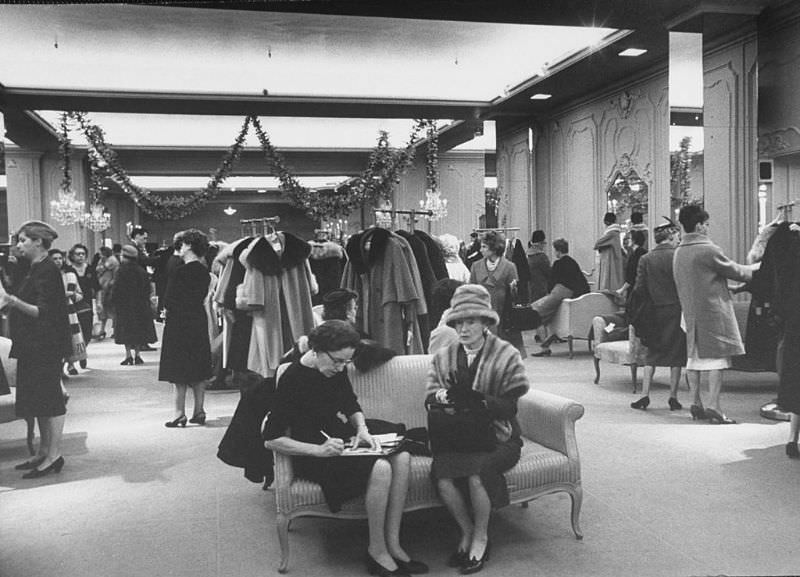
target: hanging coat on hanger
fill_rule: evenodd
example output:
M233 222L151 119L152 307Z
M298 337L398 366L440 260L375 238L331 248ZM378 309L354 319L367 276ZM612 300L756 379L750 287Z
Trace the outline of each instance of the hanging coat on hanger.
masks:
M446 264L446 260L440 244L431 236L427 233L421 230L415 230L413 234L424 242L435 277L437 281L444 279L449 278L448 270Z
M404 238L385 229L371 228L363 233L352 236L348 242L346 249L349 260L345 266L341 287L353 289L360 295L357 321L361 329L384 346L393 350L398 354L424 354L417 317L428 314L419 273L410 245Z
M238 307L251 309L252 325L247 368L266 377L273 376L285 351L289 350L300 336L308 334L314 326L311 296L317 289L308 260L311 248L307 242L287 232L278 232L276 241L280 249L279 254L267 238L260 237L241 253L240 260L246 269Z
M322 304L322 297L329 291L339 287L341 280L343 267L346 260L344 249L338 244L332 241L309 241L311 249L309 257L310 266L319 286L319 292L312 297L312 305Z
M233 322L229 324L226 334L227 338L227 363L225 368L233 371L242 372L246 371L252 325L252 317L245 311L239 310L236 305L236 297L237 289L244 280L246 267L239 260L240 255L253 241L253 237L247 237L225 247L218 257L219 261L225 259L226 263L218 285L215 296L216 303L225 309L232 312L232 316Z

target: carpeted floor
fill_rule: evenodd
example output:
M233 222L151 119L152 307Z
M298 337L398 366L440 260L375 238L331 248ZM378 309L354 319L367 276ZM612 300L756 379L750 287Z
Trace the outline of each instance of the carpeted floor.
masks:
M581 342L574 360L567 359L566 345L556 345L553 357L525 359L532 386L579 400L587 409L577 426L585 495L581 523L585 538L577 542L570 529L568 497L551 495L532 502L529 508L510 507L495 514L491 525L492 557L483 574L557 577L580 576L800 575L800 498L800 463L783 455L789 424L761 419L758 407L774 397L776 375L727 372L723 406L741 424L726 426L693 423L687 410L671 413L667 408L666 369L658 372L648 411L633 411L627 404L639 397L631 392L628 367L604 365L600 383L595 386L591 356ZM144 366L120 367L123 351L108 340L89 346L89 369L66 383L71 394L64 441L65 468L59 475L24 481L13 465L27 458L22 421L0 425L0 577L21 577L262 576L277 574L278 551L272 494L215 458L217 445L238 402L238 391L210 392L205 406L210 418L206 426L172 430L162 425L171 415L172 393L169 384L156 382L158 352L143 353ZM291 574L302 576L347 576L364 574L365 523L303 519L294 522L290 536L292 551ZM431 575L456 575L443 562L454 545L455 527L442 509L406 515L403 539L410 553L431 565ZM682 398L688 408L688 393L681 389Z

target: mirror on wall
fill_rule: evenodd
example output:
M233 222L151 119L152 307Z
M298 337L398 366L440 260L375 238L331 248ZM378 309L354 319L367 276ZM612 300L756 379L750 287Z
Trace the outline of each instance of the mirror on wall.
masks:
M648 196L649 188L647 183L633 167L628 169L616 170L608 183L606 191L607 211L616 214L618 224L628 221L632 212L639 212L646 216L648 209Z
M670 151L670 199L671 209L676 217L681 207L687 204L702 204L704 200L703 177L704 156L703 105L703 59L702 34L694 32L670 32L669 83L670 125L669 131Z

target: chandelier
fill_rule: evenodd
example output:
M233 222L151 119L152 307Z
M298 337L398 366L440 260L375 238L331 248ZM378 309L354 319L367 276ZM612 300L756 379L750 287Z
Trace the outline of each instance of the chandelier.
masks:
M432 214L426 215L426 218L431 221L438 221L447 215L447 199L442 198L439 190L428 189L426 192L426 199L418 201L422 210L428 211Z
M61 225L66 226L76 224L82 220L84 212L85 203L77 199L76 194L72 189L72 179L70 162L71 152L66 113L61 116L61 133L59 137L59 147L61 156L62 180L57 200L51 201L50 215L52 220Z
M82 224L94 232L102 232L111 227L111 217L110 213L106 212L104 205L97 201L95 201L90 204L89 211L85 213L82 218Z

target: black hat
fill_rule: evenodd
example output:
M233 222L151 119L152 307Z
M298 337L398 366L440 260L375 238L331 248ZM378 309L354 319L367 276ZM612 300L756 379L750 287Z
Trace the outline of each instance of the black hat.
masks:
M323 304L328 305L344 304L357 297L358 293L352 290L345 288L338 288L330 291L325 294L322 299Z
M545 242L545 234L543 230L535 230L532 234L531 239L531 243L535 244L538 243Z

